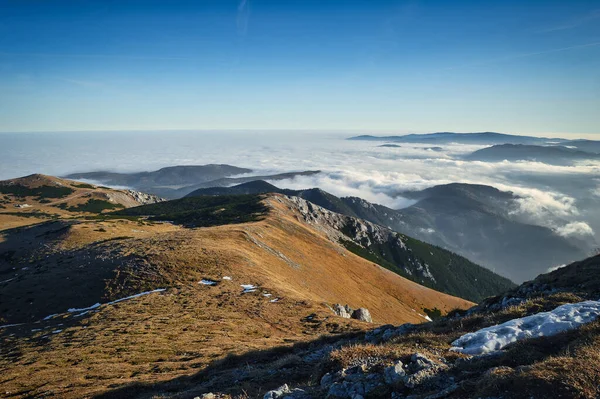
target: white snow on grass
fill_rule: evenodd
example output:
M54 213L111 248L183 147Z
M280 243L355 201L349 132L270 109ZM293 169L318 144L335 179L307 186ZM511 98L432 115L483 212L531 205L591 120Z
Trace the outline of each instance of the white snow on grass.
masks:
M17 326L21 325L24 323L21 323L17 324L9 324L0 326L0 329L5 328Z
M452 343L452 350L471 355L480 355L500 350L509 344L523 339L554 335L564 331L570 330L593 321L600 316L600 301L586 301L578 303L562 305L549 312L543 312L521 318L511 320L502 324L485 328L475 332L466 334Z
M263 296L268 298L272 296L272 294L268 293L263 293Z
M63 331L60 329L59 329L57 330L52 331L53 334L57 334Z
M105 305L112 305L124 301L140 297L146 295L154 293L161 292L165 291L167 289L157 289L140 293L123 298L118 299L104 304ZM83 315L100 307L103 304L97 303L89 307L83 308L68 308L67 313L80 313L74 316L76 317L83 316ZM57 313L55 314L51 314L42 319L45 321L49 320L57 316L63 315L66 313Z
M70 308L69 307L68 312L72 313L81 312L87 312L87 311L95 309L101 306L100 302L95 304L86 308Z
M243 292L241 293L248 293L255 292L257 289L257 287L253 285L249 284L242 284L241 287L243 288Z
M107 305L115 304L124 301L140 297L146 295L165 291L166 289L162 288L164 289L157 289L150 291L148 291L137 294L127 297L115 300L107 303Z
M269 301L271 303L275 303L281 300L279 299L281 298L275 298Z
M233 278L229 276L225 276L221 278L224 280L228 280L231 281L232 279Z
M212 280L204 279L203 279L198 283L204 285L213 286L217 284L217 282Z

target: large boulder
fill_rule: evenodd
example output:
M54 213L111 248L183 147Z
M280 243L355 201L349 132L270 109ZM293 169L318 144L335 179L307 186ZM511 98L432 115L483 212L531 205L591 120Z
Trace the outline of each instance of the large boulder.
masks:
M403 380L406 375L404 368L404 366L402 362L398 360L395 364L384 369L384 378L386 383L390 385L395 385L399 383Z
M362 321L370 323L372 323L372 318L368 309L364 308L361 308L354 310L351 316L351 318Z
M343 306L339 304L336 304L333 306L333 310L336 315L345 318L351 318L353 311L348 305Z

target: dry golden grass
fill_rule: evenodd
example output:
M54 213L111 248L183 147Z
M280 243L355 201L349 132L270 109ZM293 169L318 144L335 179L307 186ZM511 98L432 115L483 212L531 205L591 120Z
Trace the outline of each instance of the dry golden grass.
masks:
M545 337L522 342L513 346L502 358L497 361L505 364L501 372L493 373L484 376L474 388L474 395L490 396L509 391L508 398L528 397L541 398L547 397L566 398L597 398L600 393L600 322L596 321L576 330L564 333L551 337Z
M43 175L37 174L21 178L1 181L0 184L14 184L29 188L35 188L43 186L64 187L74 191L63 198L49 198L40 200L38 197L32 196L18 197L11 194L0 194L0 198L8 198L4 208L0 208L0 231L34 224L58 218L71 218L91 214L87 212L73 212L60 207L74 207L84 204L90 200L99 200L125 207L131 207L140 205L133 196L123 190L115 190L98 186L83 184L79 182ZM16 208L16 204L28 204L28 208Z
M472 306L470 302L422 287L349 252L297 218L284 203L274 199L268 203L273 209L264 220L252 223L193 229L186 229L168 224L119 220L93 221L76 219L74 223L40 235L41 226L5 234L4 248L14 244L18 254L28 252L27 244L37 247L42 236L46 245L29 270L19 271L20 278L13 283L10 307L26 310L31 316L23 326L0 330L0 368L2 375L0 390L10 397L49 396L72 398L88 397L134 384L144 385L162 383L180 389L194 384L177 382L201 372L198 377L217 369L220 361L252 352L250 359L269 358L268 365L250 371L263 380L268 370L295 367L297 345L335 334L363 331L373 325L335 317L326 305L340 303L369 308L376 323L422 322L422 309L436 307L444 311ZM65 312L68 307L86 307L98 302L102 303L156 288L168 290L109 306L78 318L68 315L37 323L29 323L51 313ZM89 272L83 270L76 281L92 278L92 272L103 268L92 291L67 281L69 267L78 271L77 257L83 254L91 259ZM198 285L201 278L219 281L224 275L233 277L213 287ZM240 284L253 284L261 288L256 293L242 294ZM251 379L240 385L256 393L263 389ZM307 368L297 374L309 381L314 371ZM32 278L36 281L36 291L27 295L20 294L30 290ZM230 373L219 374L224 382L231 377ZM33 307L27 300L32 294L36 300ZM288 355L280 360L273 354ZM280 298L280 302L270 303L272 298ZM264 297L263 292L271 293L271 298Z
M484 357L468 362L461 362L443 372L460 383L460 389L450 396L454 398L489 397L518 398L597 398L600 393L600 320L579 328L553 336L520 341L507 347L499 356ZM337 370L363 363L368 359L376 359L381 363L375 368L384 366L395 360L407 362L413 353L419 352L434 360L443 358L452 363L467 356L450 350L452 341L465 333L537 312L550 310L565 303L579 302L582 298L568 293L558 293L545 297L539 297L514 307L490 314L477 314L459 319L439 321L422 326L415 331L392 339L381 344L361 343L350 345L333 351L323 371Z

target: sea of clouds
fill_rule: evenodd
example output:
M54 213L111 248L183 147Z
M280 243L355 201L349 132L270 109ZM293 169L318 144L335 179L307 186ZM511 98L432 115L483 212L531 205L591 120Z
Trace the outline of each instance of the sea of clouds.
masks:
M406 190L420 190L436 185L457 182L489 185L518 195L516 214L532 223L550 227L560 235L590 237L600 228L600 218L595 211L600 203L600 162L585 162L570 166L558 166L535 162L496 162L464 161L463 156L483 147L472 145L441 145L441 151L424 144L400 144L399 148L381 147L381 142L345 140L351 133L280 132L196 132L164 131L160 132L108 132L0 134L0 180L36 173L42 173L59 176L74 172L105 170L130 172L157 169L165 166L222 163L253 169L257 175L261 174L318 169L323 173L273 183L280 187L295 189L317 187L339 196L355 196L397 209L412 205L413 201L401 196Z

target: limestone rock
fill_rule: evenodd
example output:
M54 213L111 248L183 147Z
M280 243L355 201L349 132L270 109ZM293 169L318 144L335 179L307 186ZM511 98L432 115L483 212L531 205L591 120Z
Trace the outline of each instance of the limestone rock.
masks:
M370 323L372 323L372 318L368 309L364 308L355 309L351 316L354 319Z
M403 367L404 366L401 361L397 361L394 365L384 368L384 378L386 383L390 385L395 385L402 381L406 374L406 373Z
M345 318L351 318L352 313L352 309L347 305L343 306L339 304L335 304L333 307L333 310L336 315Z

